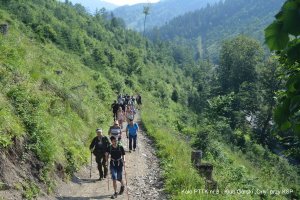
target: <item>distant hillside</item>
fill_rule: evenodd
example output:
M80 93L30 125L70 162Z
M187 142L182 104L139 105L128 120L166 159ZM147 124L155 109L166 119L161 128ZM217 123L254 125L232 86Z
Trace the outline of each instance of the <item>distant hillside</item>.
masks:
M150 10L150 14L147 18L147 29L150 29L156 26L162 26L168 21L177 16L184 14L184 13L197 10L207 6L207 4L214 4L220 0L191 0L187 1L177 0L165 0L158 3L151 4ZM144 18L143 9L146 4L137 4L132 6L123 6L118 8L114 10L114 14L118 17L123 18L129 28L135 29L139 31L143 30L143 26Z
M100 0L70 0L73 4L77 4L76 3L83 5L89 12L94 13L96 9L99 9L104 8L108 10L112 10L118 7L117 5L107 2ZM64 0L60 0L62 1Z
M272 20L275 14L283 3L283 0L271 0L267 1L263 0L226 0L226 1L207 7L197 11L188 13L182 16L177 17L170 21L166 25L148 32L149 37L154 40L173 40L179 37L198 48L198 52L208 52L212 57L217 57L222 41L237 35L242 34L248 35L257 39L263 42L263 30Z

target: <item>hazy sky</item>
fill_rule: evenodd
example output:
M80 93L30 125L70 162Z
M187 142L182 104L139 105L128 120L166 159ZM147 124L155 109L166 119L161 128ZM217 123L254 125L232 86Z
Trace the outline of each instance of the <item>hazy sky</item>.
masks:
M102 0L104 1L112 3L118 5L130 5L138 3L146 3L150 2L152 3L160 1L158 0Z

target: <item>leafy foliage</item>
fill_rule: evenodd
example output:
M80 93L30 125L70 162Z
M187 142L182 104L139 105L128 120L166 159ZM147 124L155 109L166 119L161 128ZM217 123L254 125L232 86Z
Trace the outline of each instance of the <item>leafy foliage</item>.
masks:
M193 47L196 52L202 52L202 58L209 58L210 60L217 61L219 57L219 53L224 40L229 39L241 34L253 37L262 42L264 41L263 29L271 22L273 17L284 1L280 0L262 1L264 0L251 0L247 1L243 0L226 0L224 1L219 1L218 3L212 4L195 11L186 13L184 15L176 17L168 22L164 25L158 28L153 28L153 30L149 30L146 35L154 41L161 40L176 41L178 37L186 41L185 44L189 47Z
M265 34L266 42L271 50L276 50L281 62L280 71L282 74L280 79L285 82L285 87L283 91L278 94L279 103L274 112L274 119L278 126L280 132L279 137L290 146L291 151L298 155L299 152L297 146L300 140L300 134L299 129L300 119L299 115L300 111L300 69L299 60L300 62L300 40L297 38L300 34L299 24L300 16L299 12L300 8L300 0L287 0L276 17L276 18L265 30Z

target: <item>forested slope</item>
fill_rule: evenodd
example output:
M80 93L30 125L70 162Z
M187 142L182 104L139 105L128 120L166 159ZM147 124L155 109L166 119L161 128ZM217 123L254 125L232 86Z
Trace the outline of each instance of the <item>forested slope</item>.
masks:
M264 38L263 29L271 22L273 17L283 3L283 0L273 0L269 1L259 0L227 0L201 9L196 11L187 13L181 16L176 17L163 26L158 28L155 28L146 34L153 40L175 40L181 39L185 40L187 44L195 47L200 55L197 55L203 57L212 56L214 60L217 60L219 55L220 47L224 39L228 39L240 34L251 36L263 42Z
M221 55L222 64L217 66L204 61L195 61L189 51L164 42L152 43L135 32L125 30L121 21L116 18L107 18L107 13L98 13L94 16L89 15L82 6L48 0L27 0L11 1L5 0L0 3L0 23L9 25L8 34L0 36L0 131L0 153L2 161L0 165L0 195L5 190L22 193L24 198L31 199L45 192L54 192L58 177L65 180L83 165L87 163L90 154L87 147L97 127L107 128L113 121L109 106L118 93L141 93L144 101L142 119L147 131L155 142L164 174L165 189L175 199L261 199L282 199L299 198L299 178L297 166L291 165L285 157L274 154L269 148L273 145L281 144L277 133L272 132L273 124L269 123L275 102L273 101L275 94L282 86L275 75L277 60L262 58L260 44L255 40L242 36L229 41L222 47ZM188 194L182 191L205 188L205 180L197 174L190 161L191 147L203 150L204 161L213 164L214 168L213 178L217 181L221 194L208 196L204 193ZM273 190L292 189L293 193L274 195L269 194L231 195L223 194L228 189L236 190L241 188L247 190ZM288 155L297 159L299 147L288 145ZM239 66L242 66L242 76L235 80L231 80L239 71ZM231 76L224 76L228 68ZM245 119L252 115L251 123Z
M161 1L157 3L149 4L140 4L129 6L123 6L115 9L113 12L116 16L121 18L126 22L127 27L139 31L143 31L144 26L144 16L143 11L145 6L150 8L149 13L146 20L146 29L150 29L156 27L163 26L167 22L177 16L185 14L187 12L193 11L205 7L209 4L212 5L220 0L191 0L187 1L177 0L168 0L166 1Z

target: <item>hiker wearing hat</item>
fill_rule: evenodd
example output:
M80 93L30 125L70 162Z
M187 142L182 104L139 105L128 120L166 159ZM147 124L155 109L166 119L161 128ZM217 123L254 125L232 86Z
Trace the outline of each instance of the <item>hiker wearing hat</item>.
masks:
M115 137L113 136L110 137L111 143L111 145L107 148L106 153L106 160L108 161L110 155L110 167L111 177L113 181L114 194L110 197L113 199L117 198L117 195L120 194L119 195L123 194L125 188L123 178L122 180L123 167L125 164L125 152L123 146L119 143L117 141ZM121 185L119 193L117 191L117 181L120 181Z
M129 152L131 152L132 148L132 142L133 144L133 148L134 152L136 148L137 137L137 133L139 129L139 127L137 123L134 123L133 119L130 119L130 121L126 128L126 135L128 139L129 137Z
M97 136L93 139L90 145L90 149L93 154L95 155L98 169L99 171L99 180L101 180L104 178L106 178L108 172L107 165L105 157L106 150L109 146L110 143L107 137L103 135L103 133L102 129L98 128L99 129L96 129Z
M118 120L114 121L114 125L110 127L108 132L109 136L114 136L119 142L121 139L122 130L121 127L119 125L118 121L116 121Z

